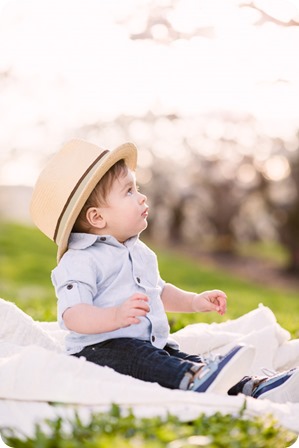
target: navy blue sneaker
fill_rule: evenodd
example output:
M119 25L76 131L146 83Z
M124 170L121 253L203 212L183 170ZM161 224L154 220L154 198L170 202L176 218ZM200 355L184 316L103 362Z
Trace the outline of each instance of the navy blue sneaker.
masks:
M251 396L255 398L264 399L268 399L272 401L280 403L293 402L299 402L299 367L280 373L274 374L269 377L256 380L257 386L253 390Z
M255 349L253 346L240 344L233 348L223 356L217 356L213 359L205 360L204 365L201 369L190 390L197 392L204 392L227 393L227 390L248 372L252 364L255 353Z

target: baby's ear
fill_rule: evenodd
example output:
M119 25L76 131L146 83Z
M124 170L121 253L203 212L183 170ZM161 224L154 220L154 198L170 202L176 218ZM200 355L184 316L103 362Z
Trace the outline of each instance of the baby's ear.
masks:
M96 207L90 207L86 212L86 218L89 223L92 227L95 227L101 229L105 227L106 226L106 222L101 213L100 208Z

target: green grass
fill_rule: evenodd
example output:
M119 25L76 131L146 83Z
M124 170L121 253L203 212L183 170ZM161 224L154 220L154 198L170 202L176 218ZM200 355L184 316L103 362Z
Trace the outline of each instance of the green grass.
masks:
M236 318L256 308L261 303L271 308L275 314L279 323L285 328L290 331L293 337L299 337L299 292L286 292L284 289L272 288L244 280L215 268L207 267L200 263L200 260L196 261L190 259L177 253L157 250L161 275L166 281L173 282L179 287L198 292L211 289L221 289L225 291L228 297L228 309L227 313L223 318L214 313L204 314L170 314L173 331L190 323L201 321L210 323L211 321L220 322L226 319L231 319Z
M0 223L0 296L4 299L15 302L20 308L37 320L54 320L56 317L56 301L54 291L50 279L50 275L51 269L55 266L56 256L56 248L54 244L40 232L34 228L11 223Z
M295 442L296 436L292 433L278 426L276 421L271 418L256 418L252 420L244 419L241 412L235 416L216 413L212 416L201 415L191 422L182 423L178 418L170 415L164 419L159 417L147 418L135 418L131 412L125 414L116 406L112 406L111 411L104 414L98 414L94 416L90 423L82 423L79 417L70 422L71 431L62 419L49 423L46 434L39 426L34 437L21 440L12 435L8 435L6 442L15 448L78 448L86 447L91 448L110 448L114 446L118 448L180 448L202 446L209 448L274 448L286 448ZM51 434L51 439L47 434Z
M274 241L258 241L256 242L244 243L237 248L237 252L241 255L255 257L270 261L275 261L278 265L282 266L282 267L286 265L289 259L289 255L285 247Z

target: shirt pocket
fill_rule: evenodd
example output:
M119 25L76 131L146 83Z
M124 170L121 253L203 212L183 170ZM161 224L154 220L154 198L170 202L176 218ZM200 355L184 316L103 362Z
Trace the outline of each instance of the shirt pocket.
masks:
M150 249L147 253L143 253L138 257L138 261L136 265L136 270L142 279L142 283L150 286L155 288L159 286L160 278L157 261L157 257Z

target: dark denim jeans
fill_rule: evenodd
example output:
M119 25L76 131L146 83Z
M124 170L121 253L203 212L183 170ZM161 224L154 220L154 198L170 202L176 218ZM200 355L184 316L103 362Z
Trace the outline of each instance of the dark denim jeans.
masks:
M199 369L199 365L202 361L199 356L186 354L167 345L162 349L153 346L149 341L145 341L132 338L119 338L105 341L94 345L88 346L74 356L79 357L83 356L89 361L102 366L107 366L112 368L116 371L145 381L156 382L165 387L172 389L187 389L190 381L194 373Z

